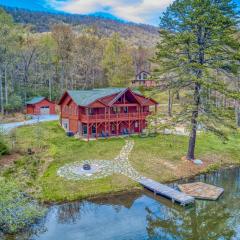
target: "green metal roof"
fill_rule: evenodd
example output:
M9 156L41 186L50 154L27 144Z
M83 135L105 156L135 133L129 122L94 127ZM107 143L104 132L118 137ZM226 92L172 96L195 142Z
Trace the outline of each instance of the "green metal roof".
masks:
M28 104L35 104L40 102L46 98L44 97L38 96L40 97L35 97L30 100L27 102L25 103Z
M100 89L84 90L73 90L67 91L68 93L74 101L74 102L80 106L86 106L92 103L98 99L105 97L110 95L117 94L127 89L125 88L98 88ZM139 93L138 91L134 91L134 92Z

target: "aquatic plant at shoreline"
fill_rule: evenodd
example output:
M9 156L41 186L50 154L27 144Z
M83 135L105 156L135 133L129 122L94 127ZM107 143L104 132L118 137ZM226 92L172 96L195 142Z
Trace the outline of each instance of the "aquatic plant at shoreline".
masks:
M38 204L38 202L34 200L20 189L17 183L13 181L6 181L3 177L0 180L0 230L5 233L8 233L12 234L21 231L30 226L40 219L44 216L46 211L45 208Z

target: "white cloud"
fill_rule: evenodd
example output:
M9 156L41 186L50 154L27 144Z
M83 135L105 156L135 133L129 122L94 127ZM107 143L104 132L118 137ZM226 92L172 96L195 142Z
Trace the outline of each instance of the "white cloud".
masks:
M48 0L51 6L59 10L71 13L82 14L87 14L97 12L106 12L115 15L115 16L125 20L130 21L141 23L152 23L154 18L158 18L161 13L173 0Z

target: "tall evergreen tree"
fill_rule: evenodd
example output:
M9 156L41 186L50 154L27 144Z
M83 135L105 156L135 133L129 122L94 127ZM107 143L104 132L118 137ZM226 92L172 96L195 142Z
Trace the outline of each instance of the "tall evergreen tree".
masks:
M216 97L214 98L212 92L218 99L221 95L227 98L239 98L239 94L235 91L233 81L226 80L225 76L232 72L232 65L238 65L239 53L238 54L239 42L236 37L238 14L234 2L230 0L175 0L167 9L160 20L160 25L161 29L160 34L161 40L157 47L156 61L158 62L160 68L156 72L158 76L163 75L170 75L171 77L165 79L165 85L169 89L185 89L188 93L189 99L183 105L183 110L176 117L177 122L183 122L189 126L190 130L190 134L187 158L190 160L195 158L195 149L197 130L199 126L207 130L212 131L220 136L224 136L223 128L228 127L232 127L232 121L234 118L233 111L227 109L221 105L216 107Z

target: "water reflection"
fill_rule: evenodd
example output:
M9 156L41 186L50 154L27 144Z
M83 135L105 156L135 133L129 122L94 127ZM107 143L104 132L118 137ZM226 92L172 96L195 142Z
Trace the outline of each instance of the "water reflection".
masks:
M239 169L224 170L210 175L200 176L187 181L202 181L216 185L225 188L225 193L217 202L205 201L197 201L195 206L188 208L183 208L177 205L173 204L169 201L160 197L154 197L153 194L147 191L124 194L113 197L107 196L104 198L88 201L69 203L51 207L44 225L48 230L37 235L32 233L30 238L21 238L21 235L17 236L20 239L49 240L49 239L68 240L171 240L240 240L240 171ZM187 182L185 180L180 182Z
M58 223L61 224L66 224L77 223L75 222L81 220L81 218L82 209L84 209L84 202L72 202L74 203L69 203L61 205L57 208L57 215Z

